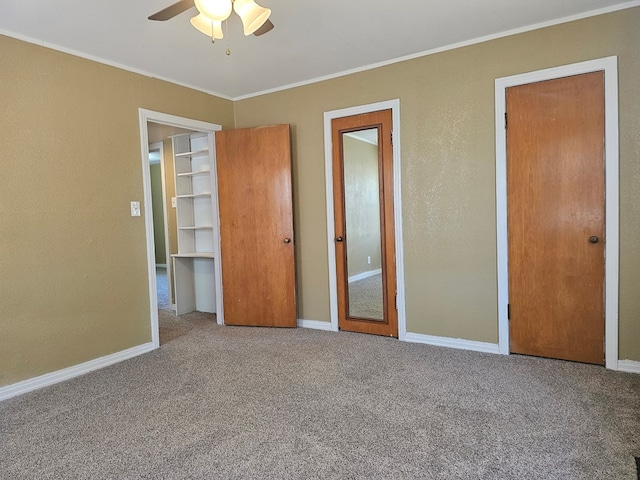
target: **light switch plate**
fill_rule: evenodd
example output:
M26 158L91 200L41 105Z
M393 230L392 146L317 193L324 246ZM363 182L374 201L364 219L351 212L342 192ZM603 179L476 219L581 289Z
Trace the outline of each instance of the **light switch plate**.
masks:
M177 201L176 197L171 197L171 205L174 209L175 208L177 207Z
M140 202L138 201L131 201L131 216L139 216L141 215L140 208Z

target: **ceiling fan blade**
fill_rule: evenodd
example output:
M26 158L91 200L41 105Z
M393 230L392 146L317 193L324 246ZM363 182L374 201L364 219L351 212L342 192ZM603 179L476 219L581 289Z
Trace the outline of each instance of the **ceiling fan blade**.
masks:
M259 36L264 34L270 31L274 28L274 24L269 20L267 19L265 23L253 33L255 36Z
M181 0L166 8L148 17L149 20L161 21L165 21L170 19L179 14L195 6L194 0Z

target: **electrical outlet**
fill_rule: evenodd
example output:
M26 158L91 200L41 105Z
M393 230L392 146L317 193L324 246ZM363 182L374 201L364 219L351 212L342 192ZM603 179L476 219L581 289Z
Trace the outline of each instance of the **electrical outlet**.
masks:
M367 256L367 263L370 264L371 264L371 256Z
M141 215L140 206L140 202L138 201L131 201L131 216L139 216Z

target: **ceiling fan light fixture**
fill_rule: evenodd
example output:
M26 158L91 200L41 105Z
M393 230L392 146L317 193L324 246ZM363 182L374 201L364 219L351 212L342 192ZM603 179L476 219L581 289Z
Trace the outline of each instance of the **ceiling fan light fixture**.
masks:
M240 17L243 23L244 35L246 36L250 35L260 28L268 19L271 13L271 10L256 4L254 0L234 0L233 4L233 8Z
M210 19L216 21L221 22L225 20L230 16L232 9L232 0L194 0L195 5L199 12Z
M199 31L204 34L211 38L217 39L221 39L224 37L222 27L222 22L213 20L200 13L196 16L190 19L191 24Z

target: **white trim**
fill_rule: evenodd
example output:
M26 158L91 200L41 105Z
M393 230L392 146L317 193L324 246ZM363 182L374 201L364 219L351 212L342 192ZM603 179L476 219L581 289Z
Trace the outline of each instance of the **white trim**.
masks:
M332 330L338 331L338 308L335 239L335 226L333 192L332 147L331 123L332 119L390 109L392 110L394 199L395 245L396 255L396 279L399 340L403 340L406 333L405 287L404 280L404 262L401 191L401 156L400 115L400 99L395 99L375 103L325 112L324 117L325 184L326 188L327 226L330 314Z
M155 252L154 233L152 213L151 182L149 164L148 160L149 156L149 149L147 123L146 117L140 108L139 115L139 124L142 152L143 203L147 251L148 280L149 292L150 317L151 331L151 342L155 348L159 348L159 333L157 291L157 285L155 267Z
M333 326L331 322L313 320L297 319L297 326L301 328L306 328L327 331L338 331Z
M166 264L162 264L156 263L156 267L161 268L165 268L166 270L167 266Z
M215 132L209 132L208 139L208 145L211 158L212 180L212 191L217 193L212 195L213 209L213 214L215 215L214 248L214 265L216 305L216 322L219 326L224 324L224 311L222 281L221 254L221 243L220 226L218 189L217 162L215 144ZM222 130L222 126L215 125L217 131Z
M233 101L232 97L223 94L186 83L167 77L160 76L154 73L115 62L62 46L4 29L0 29L0 34L26 42L75 56L81 58L137 74L147 77L167 82L224 99Z
M327 75L268 89L233 97L217 92L202 88L167 77L159 76L153 73L101 58L72 49L4 29L0 29L0 34L33 44L73 55L85 59L149 77L168 82L231 101L238 101L277 92L321 82L397 63L456 49L534 30L548 27L640 6L640 0L634 0L624 3L610 6L556 19L467 40L420 52Z
M406 333L404 341L412 343L417 343L450 348L488 353L496 354L500 353L499 345L497 344L460 339L427 335L412 333Z
M640 362L631 360L618 360L618 370L624 372L640 374Z
M155 266L155 251L152 214L150 173L148 166L149 148L147 123L152 122L207 133L209 137L209 146L215 168L214 132L223 128L219 125L139 108L139 126L141 146L144 204L145 227L146 235L150 314L150 326L153 346L159 347L159 332L156 277ZM221 271L219 258L220 244L219 226L217 235L214 235L214 256L219 260L214 262L216 291L216 318L218 324L223 324L221 277ZM217 188L217 180L214 167L213 173L214 183ZM217 195L214 195L215 209L217 215Z
M333 193L332 145L332 137L330 124L333 117L324 112L324 142L325 164L325 176L327 221L328 261L329 291L330 320L332 331L339 331L338 320L337 274L336 267L335 230L335 223Z
M397 295L396 299L398 314L398 332L400 341L405 341L407 331L406 320L404 259L403 218L401 183L401 178L402 174L401 167L401 139L400 116L400 99L394 101L392 108L393 118L393 156L394 160L393 164L394 170L394 211L395 233L396 267L396 281Z
M282 91L325 81L353 74L367 71L381 67L452 50L485 42L535 30L605 14L640 6L640 0L635 0L624 3L561 18L522 27L471 39L416 53L335 73L256 92L238 96L232 98L233 101L237 101Z
M605 357L606 368L618 370L618 295L619 273L618 268L619 246L619 162L617 56L603 58L496 79L495 84L496 184L498 302L498 313L500 353L509 355L509 326L507 317L508 291L508 252L506 164L506 132L504 126L504 115L506 111L505 93L508 87L597 71L604 71L605 77L605 176L606 230L605 253L605 336L606 340Z
M95 359L50 373L39 376L0 388L0 401L2 401L32 391L65 381L104 367L123 361L154 350L157 347L152 343L147 343Z
M374 270L362 272L358 274L348 277L348 283L353 283L353 282L365 279L382 273L382 269L380 268Z

